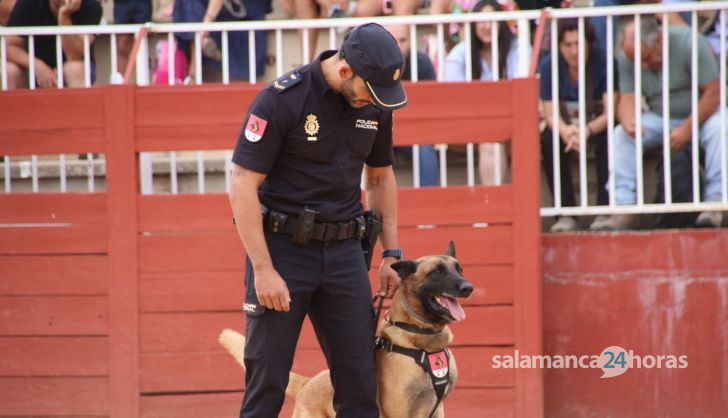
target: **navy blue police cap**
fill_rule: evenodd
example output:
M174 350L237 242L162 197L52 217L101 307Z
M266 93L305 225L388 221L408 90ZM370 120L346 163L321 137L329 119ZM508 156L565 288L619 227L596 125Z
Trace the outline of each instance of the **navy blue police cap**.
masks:
M380 25L375 23L368 23L356 27L345 36L341 49L341 55L351 67L356 74L364 79L367 88L376 105L384 109L392 110L404 107L407 103L407 98L401 82L403 67L403 57L395 38L384 28Z

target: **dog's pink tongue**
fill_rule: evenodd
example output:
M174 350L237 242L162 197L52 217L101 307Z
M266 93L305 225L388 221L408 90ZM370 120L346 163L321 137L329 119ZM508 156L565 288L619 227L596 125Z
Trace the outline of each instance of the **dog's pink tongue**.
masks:
M443 306L447 308L451 316L457 321L462 321L466 316L462 306L458 303L456 299L448 297L442 296L441 299L443 303Z

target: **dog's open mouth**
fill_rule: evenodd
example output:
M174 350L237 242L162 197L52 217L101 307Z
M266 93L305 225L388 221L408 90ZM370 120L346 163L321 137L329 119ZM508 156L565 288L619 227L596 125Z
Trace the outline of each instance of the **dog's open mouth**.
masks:
M462 321L466 316L464 311L462 307L459 303L456 298L449 296L445 294L440 294L442 295L437 295L431 298L432 305L436 310L441 311L446 314L450 316L453 321Z

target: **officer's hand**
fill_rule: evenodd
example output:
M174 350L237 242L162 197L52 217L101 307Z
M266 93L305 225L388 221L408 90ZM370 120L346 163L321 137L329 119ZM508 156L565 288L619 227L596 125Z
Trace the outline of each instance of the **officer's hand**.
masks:
M273 267L265 269L259 269L254 272L254 284L259 302L264 306L269 309L288 312L290 309L290 295L285 282Z
M377 294L388 299L393 297L394 294L400 284L400 278L397 272L391 268L391 265L398 260L394 257L385 257L382 261L379 271L380 283Z

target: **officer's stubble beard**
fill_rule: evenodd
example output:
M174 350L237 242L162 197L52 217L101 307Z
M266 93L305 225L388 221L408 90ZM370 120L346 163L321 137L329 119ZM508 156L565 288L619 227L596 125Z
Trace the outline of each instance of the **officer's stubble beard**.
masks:
M341 93L347 101L349 105L355 108L361 108L367 105L371 104L371 99L368 97L364 99L358 96L355 90L354 84L357 76L352 72L351 72L350 76L342 81L341 86Z

